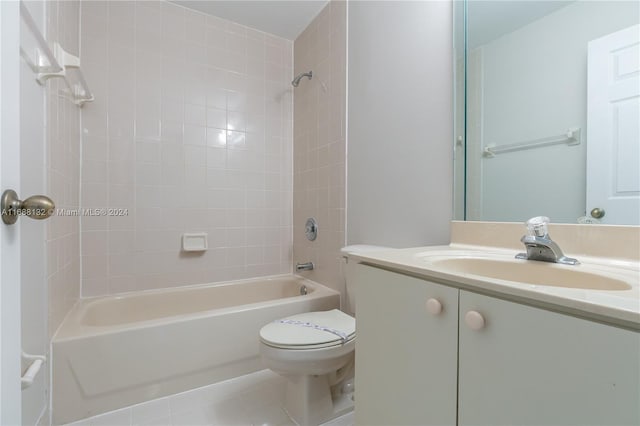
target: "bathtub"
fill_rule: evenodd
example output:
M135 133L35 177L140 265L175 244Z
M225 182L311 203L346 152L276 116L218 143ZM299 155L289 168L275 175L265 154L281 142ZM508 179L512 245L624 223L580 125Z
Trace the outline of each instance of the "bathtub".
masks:
M78 302L67 316L52 341L52 407L54 424L62 424L156 398L206 385L263 369L259 354L258 332L262 326L273 320L296 313L339 308L339 293L321 285L298 277L288 275L262 279L130 293L123 295L84 299ZM301 286L306 288L308 294L301 295Z

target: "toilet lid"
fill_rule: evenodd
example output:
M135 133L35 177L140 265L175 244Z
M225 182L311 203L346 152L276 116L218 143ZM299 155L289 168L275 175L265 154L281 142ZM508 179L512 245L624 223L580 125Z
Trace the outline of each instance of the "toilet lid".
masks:
M336 309L330 311L310 312L291 316L277 320L264 326L260 331L260 337L263 343L273 347L289 349L310 349L341 345L355 338L355 320L356 319Z

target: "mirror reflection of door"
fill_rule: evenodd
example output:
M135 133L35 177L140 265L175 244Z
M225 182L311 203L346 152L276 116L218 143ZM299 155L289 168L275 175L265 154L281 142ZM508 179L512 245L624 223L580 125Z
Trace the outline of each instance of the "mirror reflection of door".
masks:
M587 213L596 216L603 215L598 219L603 223L613 223L638 224L640 220L640 132L640 26L636 25L589 42L588 50L588 118L587 163ZM593 212L597 208L601 212Z
M554 223L580 223L592 219L589 212L597 206L606 211L601 221L608 224L640 224L637 211L625 206L629 214L621 216L609 212L604 204L587 200L594 189L587 165L588 146L594 142L593 131L602 120L588 114L587 74L593 74L588 65L588 47L591 42L640 23L640 3L627 1L519 1L467 0L465 54L456 56L465 63L465 71L456 74L465 78L465 114L456 113L456 119L464 121L464 157L457 152L455 161L464 160L463 173L459 170L456 183L464 178L464 192L456 185L456 219L517 222L539 215L549 216ZM596 165L596 182L616 180L617 200L626 199L639 187L638 127L630 119L617 125L624 126L624 135L615 140L599 138L611 150L614 143L622 144L615 148L618 156L607 171ZM635 34L636 47L596 61L617 60L628 81L638 60L638 40ZM613 103L620 119L637 115L638 100Z

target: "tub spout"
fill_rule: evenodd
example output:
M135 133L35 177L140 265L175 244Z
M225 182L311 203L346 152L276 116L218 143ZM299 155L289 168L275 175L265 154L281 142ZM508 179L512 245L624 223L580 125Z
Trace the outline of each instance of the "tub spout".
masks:
M296 271L307 271L312 270L314 269L314 265L312 262L308 262L306 263L297 263L296 266Z

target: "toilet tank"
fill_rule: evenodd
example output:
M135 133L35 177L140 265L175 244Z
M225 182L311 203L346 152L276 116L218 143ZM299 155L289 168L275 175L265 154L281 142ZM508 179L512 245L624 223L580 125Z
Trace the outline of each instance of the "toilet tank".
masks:
M355 280L353 279L356 269L355 265L358 263L354 261L350 261L349 257L354 254L360 254L388 250L392 249L389 247L370 245L351 245L342 248L341 250L343 257L343 272L346 285L346 301L345 312L355 316L356 312L356 300L355 302L356 293L354 284Z

